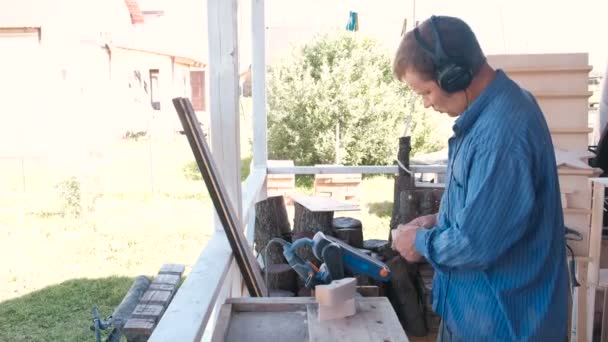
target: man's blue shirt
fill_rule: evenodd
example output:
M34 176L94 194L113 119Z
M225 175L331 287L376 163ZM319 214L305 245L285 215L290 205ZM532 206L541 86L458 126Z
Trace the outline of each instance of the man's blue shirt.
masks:
M495 78L483 92L455 122L453 136L449 141L449 157L445 192L441 204L436 226L431 229L418 231L415 241L416 248L436 269L433 290L433 308L442 318L447 329L457 340L474 341L561 341L567 336L567 304L568 292L563 217L554 151L549 130L541 110L533 97L499 70Z

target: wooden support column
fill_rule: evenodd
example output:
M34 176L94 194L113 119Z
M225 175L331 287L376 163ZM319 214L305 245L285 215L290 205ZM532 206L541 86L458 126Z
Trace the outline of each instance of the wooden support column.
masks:
M223 181L237 216L237 223L242 230L242 209L240 145L239 104L239 74L237 24L237 0L208 0L208 32L209 54L209 79L211 130L211 147L215 161L221 173ZM216 230L222 230L217 220L216 221Z
M265 47L266 43L265 30L265 0L252 0L252 47L253 51L252 62L252 87L253 109L253 161L254 167L266 167L268 158L267 147L267 130L266 107L266 70Z

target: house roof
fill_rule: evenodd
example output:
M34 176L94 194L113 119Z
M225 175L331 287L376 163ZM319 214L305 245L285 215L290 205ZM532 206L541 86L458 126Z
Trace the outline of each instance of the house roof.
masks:
M141 10L137 1L138 0L125 0L125 3L129 11L131 18L132 25L133 24L139 24L144 23L144 16Z
M187 57L179 56L173 54L150 50L144 48L130 47L113 45L106 46L111 50L118 50L129 51L138 53L151 54L155 55L168 57L173 58L175 63L194 67L201 68L205 68L206 64L201 61Z

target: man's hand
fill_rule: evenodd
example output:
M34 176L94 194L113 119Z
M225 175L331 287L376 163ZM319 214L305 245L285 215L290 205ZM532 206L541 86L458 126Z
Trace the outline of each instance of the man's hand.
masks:
M407 224L405 225L401 225L399 226L391 232L392 236L392 248L401 254L401 256L409 262L415 263L416 262L420 262L425 258L417 252L414 242L417 230L425 229L411 224Z
M437 214L433 214L431 215L427 215L418 217L408 223L407 225L413 225L422 228L429 228L433 227L436 223Z
M421 229L427 229L435 226L437 214L432 215L420 216L404 225L400 225L391 232L393 241L392 248L397 251L409 262L419 262L425 258L417 252L414 242L415 240L416 232Z

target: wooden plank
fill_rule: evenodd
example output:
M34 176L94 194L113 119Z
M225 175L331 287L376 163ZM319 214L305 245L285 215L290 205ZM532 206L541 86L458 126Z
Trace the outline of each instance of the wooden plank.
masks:
M225 342L259 342L278 341L301 342L309 342L306 318L306 310L297 310L299 311L276 312L272 311L262 312L233 312L230 322L230 327Z
M130 318L140 318L151 319L157 322L162 315L164 311L163 305L151 304L138 304L133 311Z
M159 274L166 274L177 275L181 277L185 270L185 266L182 264L163 264L159 270Z
M150 304L154 304L161 305L164 307L170 303L172 295L172 291L152 290L147 290L142 296L139 303Z
M233 304L233 311L244 312L252 311L259 312L272 312L287 311L306 310L306 306L312 304L316 303L315 298L311 297L270 297L248 298L240 297L242 298L230 298L226 300L226 303Z
M176 286L179 282L181 277L179 275L171 274L158 274L154 279L152 283L153 284L163 284L172 286Z
M222 287L229 266L233 259L228 240L223 232L215 232L180 288L174 297L158 325L154 331L149 341L154 342L179 341L189 342L200 341L205 327L210 317L217 297Z
M124 336L130 341L143 341L148 340L152 333L156 324L156 321L152 319L142 318L130 318L123 327L121 331Z
M593 321L595 305L595 296L599 279L601 248L603 225L604 204L605 194L605 184L591 180L592 188L592 193L593 203L592 201L591 227L589 241L589 254L591 261L588 265L588 273L587 280L590 285L587 292L587 317L589 318L587 324L587 332L593 332Z
M300 204L312 212L345 211L353 211L360 210L360 206L334 200L328 197L312 196L296 195L292 195L291 198L296 202Z
M385 297L370 297L368 298L356 298L357 312L354 316L347 317L343 319L324 321L318 321L318 305L308 305L308 319L310 342L329 342L342 341L357 342L380 341L409 341L389 302Z
M226 338L228 333L228 329L230 325L230 321L232 313L232 304L223 304L218 315L211 339L211 342L224 342Z
M260 268L242 231L243 226L240 220L241 213L237 214L229 199L218 169L208 147L194 111L189 100L182 98L175 98L173 102L178 113L196 160L222 226L225 232L249 292L253 296L267 296L267 290L262 278Z
M266 168L268 159L267 144L267 126L266 103L266 58L265 53L266 39L265 35L266 31L265 20L265 4L264 0L254 0L251 4L251 14L252 46L253 53L252 58L252 90L253 112L253 166Z

